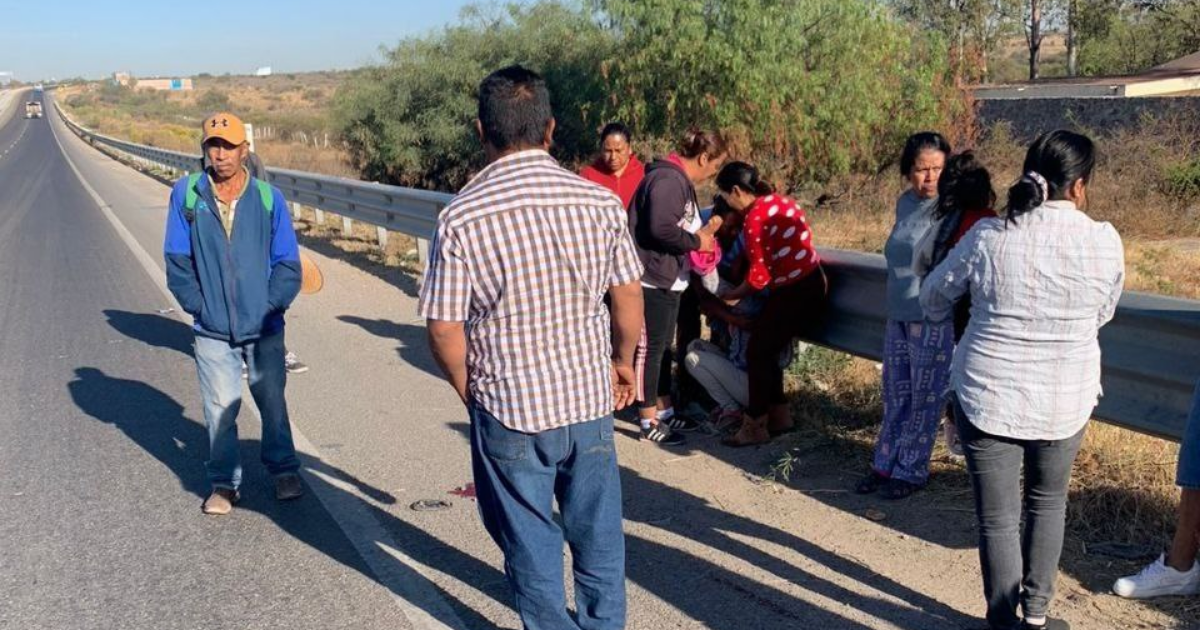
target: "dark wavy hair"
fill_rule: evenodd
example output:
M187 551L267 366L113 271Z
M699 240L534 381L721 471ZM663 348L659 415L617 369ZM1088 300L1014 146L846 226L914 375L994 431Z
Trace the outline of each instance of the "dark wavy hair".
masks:
M1093 141L1086 136L1065 130L1055 130L1042 135L1028 148L1021 177L1009 190L1006 211L1006 220L1015 224L1017 218L1031 211L1046 201L1064 199L1071 184L1078 180L1089 182L1095 165L1096 153ZM1031 174L1037 174L1044 180L1044 184Z
M715 183L719 190L726 193L732 192L735 185L746 191L758 196L768 195L774 192L773 187L761 178L757 169L748 163L735 161L724 165L718 174Z
M938 204L934 214L940 218L947 216L956 210L971 210L994 209L997 197L992 184L990 173L976 157L972 151L968 150L952 156L946 162L945 167L938 182Z

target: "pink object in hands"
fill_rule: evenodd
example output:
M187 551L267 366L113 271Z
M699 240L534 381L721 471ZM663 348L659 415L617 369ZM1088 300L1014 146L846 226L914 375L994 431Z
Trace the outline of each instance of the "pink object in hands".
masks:
M691 267L694 272L703 276L715 270L722 257L722 251L719 243L714 240L713 250L705 253L698 250L693 251L688 254Z

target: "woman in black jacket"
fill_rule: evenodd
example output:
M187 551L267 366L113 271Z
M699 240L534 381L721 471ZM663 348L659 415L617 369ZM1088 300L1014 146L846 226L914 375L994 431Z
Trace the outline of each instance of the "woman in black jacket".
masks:
M639 375L638 405L642 439L665 445L677 445L685 440L671 429L691 429L695 425L675 416L671 399L671 342L674 337L681 296L688 286L690 271L685 255L693 251L711 251L714 240L711 231L703 229L694 186L715 176L728 153L722 136L714 132L691 130L685 136L677 152L650 164L630 204L630 227L645 271L642 279L645 309L643 336L636 365Z

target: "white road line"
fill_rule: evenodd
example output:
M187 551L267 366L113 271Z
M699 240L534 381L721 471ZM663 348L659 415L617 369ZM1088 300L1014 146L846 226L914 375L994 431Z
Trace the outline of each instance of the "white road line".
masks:
M308 485L375 575L379 583L390 591L394 600L415 630L466 630L466 626L434 584L432 576L420 564L409 558L371 512L370 500L352 485L321 473L319 463L308 468L306 473L319 478L322 483ZM58 136L55 121L48 121L62 155L81 183L167 301L175 307L174 316L186 324L191 325L167 287L164 274L103 199L90 185L76 166ZM314 462L328 461L293 423L293 437L298 451ZM257 420L261 423L257 410L253 405L244 405Z

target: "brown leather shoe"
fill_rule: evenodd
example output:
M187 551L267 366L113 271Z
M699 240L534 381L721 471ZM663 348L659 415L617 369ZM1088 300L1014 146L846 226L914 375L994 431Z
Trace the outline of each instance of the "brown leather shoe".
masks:
M291 500L301 497L304 493L303 485L300 476L295 473L286 473L275 477L275 491L277 500Z
M724 445L736 447L741 447L762 444L770 441L771 436L767 428L767 417L753 418L745 416L737 433L722 440Z
M776 436L790 431L794 428L795 424L790 412L790 408L786 405L777 405L771 407L768 414L768 419L767 430L771 436Z
M224 488L216 488L202 504L202 513L210 515L228 515L232 510L234 505L240 498L240 494L235 490Z

